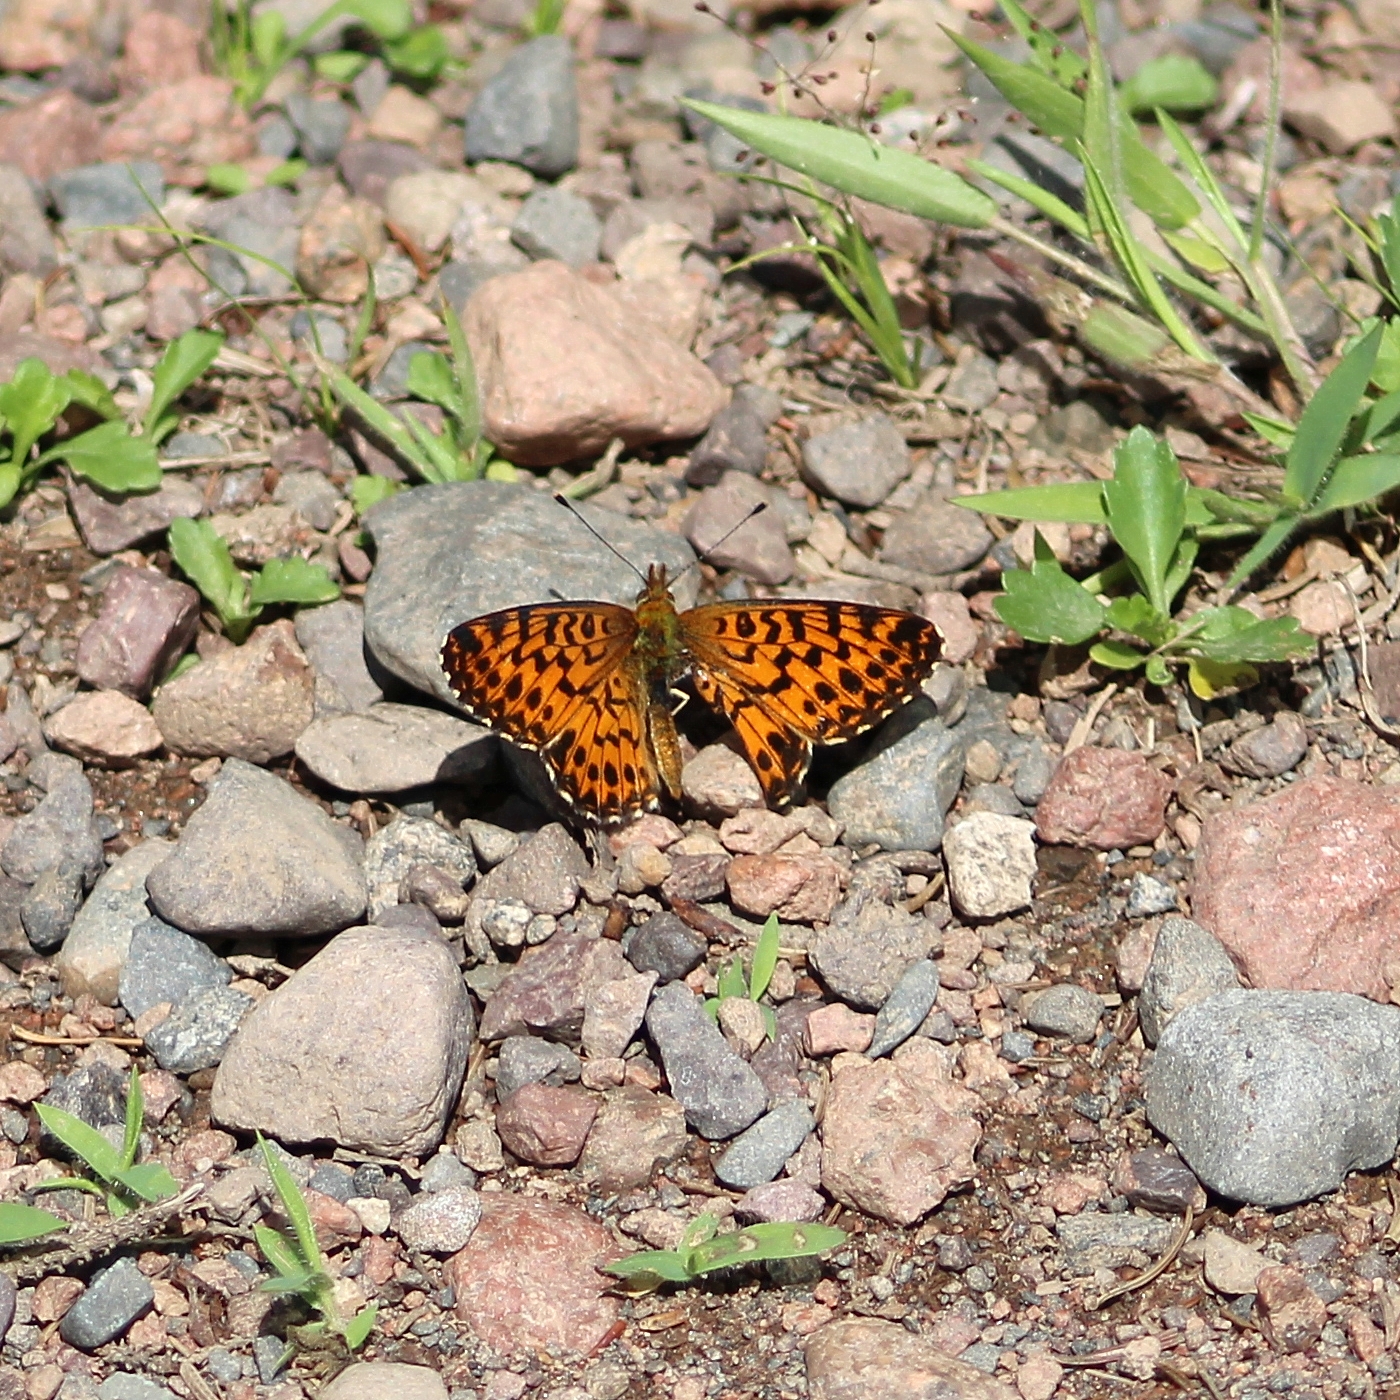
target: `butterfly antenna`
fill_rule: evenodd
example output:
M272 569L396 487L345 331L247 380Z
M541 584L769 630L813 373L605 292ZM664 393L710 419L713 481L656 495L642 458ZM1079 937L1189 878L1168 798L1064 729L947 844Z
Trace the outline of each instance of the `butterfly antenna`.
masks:
M566 496L557 492L553 498L555 502L569 510L590 533L623 562L646 583L646 576L637 565L608 540L589 522Z
M670 582L674 583L705 560L746 524L756 516L769 508L768 502L761 501L754 504L740 520L732 526L718 539L705 549L698 552L697 558L678 573Z

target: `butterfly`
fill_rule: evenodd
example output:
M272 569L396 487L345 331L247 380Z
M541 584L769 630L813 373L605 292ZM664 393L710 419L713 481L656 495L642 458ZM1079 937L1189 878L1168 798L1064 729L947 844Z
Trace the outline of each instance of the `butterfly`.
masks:
M932 623L906 611L848 602L815 600L716 602L678 612L664 564L650 567L634 608L598 601L534 604L503 609L464 622L448 633L441 661L450 684L468 714L542 757L562 796L578 811L604 824L618 823L681 793L681 750L674 719L675 684L687 676L700 698L728 718L771 806L785 806L807 773L814 743L838 743L856 737L918 694L940 653L940 639Z

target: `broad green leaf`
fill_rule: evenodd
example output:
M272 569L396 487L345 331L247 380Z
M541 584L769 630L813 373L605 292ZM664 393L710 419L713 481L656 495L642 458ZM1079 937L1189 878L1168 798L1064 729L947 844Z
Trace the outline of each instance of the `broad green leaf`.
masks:
M70 1222L41 1209L13 1202L0 1202L0 1245L21 1243L67 1227Z
M1213 615L1205 627L1191 639L1194 648L1206 659L1229 663L1244 662L1260 663L1279 662L1312 651L1317 643L1310 635L1303 632L1294 617L1260 619L1244 608L1224 607L1211 610Z
M9 382L0 385L0 413L13 440L11 459L22 470L28 462L31 449L40 436L51 430L70 401L72 390L66 379L55 377L44 362L35 356L21 361Z
M1089 481L1027 487L968 496L953 496L948 499L952 504L1008 519L1066 523L1107 524L1108 516L1103 500L1101 482Z
M117 494L152 491L160 487L163 477L153 440L145 437L133 437L122 420L111 420L54 446L42 455L40 461L64 460L77 473L87 478L106 491Z
M171 1197L178 1192L179 1187L165 1166L157 1162L130 1165L118 1173L115 1179L118 1184L144 1200L153 1202Z
M143 430L148 436L164 416L167 408L204 374L217 356L224 343L224 336L218 332L191 330L171 341L154 369L152 398L143 421Z
M1208 522L1194 517L1192 511L1193 501L1212 520L1248 524L1262 529L1279 515L1279 507L1275 504L1232 497L1211 489L1191 487L1188 491L1188 525L1200 525Z
M667 1250L652 1250L639 1252L605 1265L604 1271L624 1279L633 1280L653 1276L659 1281L688 1283L692 1276L676 1252Z
M64 377L69 385L70 402L82 405L106 419L121 418L121 411L111 393L97 376L75 368L67 371Z
M780 944L779 923L776 914L770 914L763 927L753 953L749 982L749 995L755 1001L759 1000L768 987L778 960Z
M168 537L172 559L194 584L227 625L231 620L249 617L247 581L234 565L226 542L216 533L208 520L177 519L169 526Z
M732 998L744 998L747 994L747 987L743 972L741 959L736 956L722 970L717 980L717 996L721 1001Z
M216 193L227 196L235 196L246 192L252 188L253 181L251 175L243 165L231 162L217 162L205 168L204 184Z
M972 63L976 65L1006 99L1046 136L1062 141L1077 141L1083 136L1084 120L1083 100L1065 89L1060 83L1039 69L1007 58L945 27L945 33Z
M1188 669L1188 683L1193 693L1203 700L1210 700L1251 687L1258 683L1259 677L1254 667L1245 663L1230 663L1217 661L1207 658L1191 658Z
M1369 443L1389 435L1400 429L1400 391L1385 394L1365 411L1362 441Z
M0 510L9 505L17 493L21 485L22 477L20 470L12 462L0 463Z
M1395 316L1386 322L1381 344L1372 373L1372 381L1384 394L1400 390L1400 316Z
M402 484L389 478L366 474L356 475L351 484L350 498L357 517L361 517L373 506L404 488Z
M440 407L459 421L465 416L466 406L462 400L452 368L444 356L432 351L417 352L411 357L407 379L408 391L417 397Z
M1323 513L1374 501L1400 485L1400 455L1384 452L1343 458L1339 461L1318 496L1310 515Z
M370 61L369 55L355 51L342 50L316 55L313 61L313 67L318 75L334 83L346 84L352 81Z
M715 1237L692 1251L690 1266L693 1273L698 1274L758 1261L812 1256L840 1246L847 1238L845 1231L830 1226L789 1222L773 1222L756 1225Z
M397 39L385 43L383 47L384 58L394 72L418 81L429 81L437 77L450 61L450 51L441 29L433 25L424 25Z
M1031 17L1015 0L1003 0L999 7L1020 36L1031 49L1033 60L1039 68L1065 87L1070 89L1085 73L1087 66L1083 57L1060 39L1059 35Z
M1286 450L1292 445L1296 432L1296 425L1284 420L1243 410L1242 416L1254 431L1275 447Z
M259 66L274 69L278 66L286 30L285 17L279 12L270 8L262 8L252 20L251 43L253 54Z
M1106 626L1140 638L1152 646L1158 646L1170 636L1171 620L1156 610L1142 594L1136 593L1117 597L1111 600L1105 612L1104 618Z
M970 228L985 228L998 212L994 200L957 176L910 151L882 146L863 134L801 118L755 112L684 98L683 104L780 165L844 192L935 221Z
M1170 230L1161 230L1161 236L1185 261L1208 275L1217 276L1229 270L1231 266L1230 260L1213 244L1193 235Z
M1093 661L1110 669L1123 670L1131 670L1143 664L1147 658L1145 653L1125 643L1111 639L1093 643L1089 650L1089 656Z
M343 1335L347 1347L352 1351L356 1351L364 1344L373 1328L377 1318L378 1304L372 1304L363 1309L344 1326Z
M1131 562L1143 590L1157 613L1169 614L1172 600L1165 593L1166 576L1185 526L1186 482L1168 443L1157 439L1144 427L1138 425L1116 449L1115 477L1102 485L1112 535Z
M995 600L996 612L1003 622L1030 641L1076 645L1096 635L1104 626L1104 608L1096 598L1055 564L1038 561L1030 571L1014 570L1003 575L1004 593Z
M104 1181L112 1182L121 1168L120 1153L103 1135L84 1121L67 1111L52 1105L39 1103L34 1107L46 1130L78 1157Z
M1384 327L1379 321L1367 334L1357 341L1317 389L1301 415L1285 465L1284 492L1292 501L1304 506L1313 505L1369 383Z
M713 1237L718 1230L719 1222L718 1216L709 1210L699 1215L687 1225L683 1233L679 1249L683 1253L692 1249Z
M292 556L288 558L271 560L253 577L249 597L253 607L284 603L311 605L332 601L340 596L340 590L323 565Z
M1213 106L1219 91L1217 81L1196 57L1178 53L1168 53L1147 61L1119 89L1120 100L1133 115L1143 115L1159 107L1168 111L1200 111Z
M474 450L480 442L481 424L479 389L472 354L459 318L448 297L444 294L442 298L443 317L448 333L452 359L452 365L460 408L458 419L461 440L464 446Z
M263 182L269 186L287 186L297 182L309 167L309 163L300 158L293 158L282 162L266 174Z
M322 1257L305 1199L291 1174L266 1139L258 1132L257 1139L270 1178L294 1231L295 1248L302 1263L309 1268L319 1268Z
M1164 594L1173 601L1188 581L1195 563L1200 546L1200 541L1195 535L1187 534L1180 541L1172 559L1164 585Z

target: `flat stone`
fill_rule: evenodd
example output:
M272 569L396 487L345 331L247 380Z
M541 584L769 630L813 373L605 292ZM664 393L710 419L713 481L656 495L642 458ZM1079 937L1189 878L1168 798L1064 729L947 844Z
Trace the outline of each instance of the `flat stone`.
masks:
M1031 902L1033 880L1037 872L1033 822L989 811L973 812L946 833L943 842L951 899L963 914L979 918L996 918L1025 907Z
M829 926L814 939L808 957L825 984L844 1002L859 1009L876 1011L885 1004L910 966L927 958L937 933L926 920L910 914L903 908L857 894L849 897L835 910Z
M802 448L802 475L816 491L859 509L868 509L880 504L911 469L910 453L898 425L886 414L878 412L809 436Z
M261 1000L233 1038L220 1064L211 1099L213 1119L230 1127L261 1131L283 1142L300 1143L328 1139L353 1150L389 1156L428 1154L438 1145L460 1089L475 1028L471 1004L450 950L439 938L363 926L340 934L282 985Z
M289 192L282 188L266 187L211 204L199 213L199 228L246 252L231 253L225 250L222 259L215 256L219 249L210 251L210 266L229 293L268 296L284 296L291 285L286 275L268 263L287 270L294 267L298 248L298 223L296 206Z
M329 715L312 721L296 739L295 752L308 769L321 780L344 791L359 794L395 793L440 782L463 783L478 777L497 755L496 740L489 730L437 710L382 701L360 712Z
M967 1362L946 1354L925 1337L913 1335L896 1323L874 1318L847 1318L828 1323L813 1333L806 1345L806 1374L811 1400L950 1400L1024 1400L1015 1389Z
M715 1176L719 1181L735 1190L746 1190L773 1180L814 1129L815 1121L805 1100L787 1099L765 1114L736 1137L714 1165Z
M89 1352L121 1335L154 1302L154 1291L151 1284L140 1271L134 1258L125 1257L94 1275L85 1292L64 1315L59 1328L62 1339L76 1349Z
M465 125L465 153L468 164L489 160L511 161L549 180L565 173L577 163L579 146L579 113L572 47L563 35L547 35L519 45L479 93L467 115Z
M150 220L152 208L158 208L164 203L165 189L160 167L151 161L138 161L129 163L108 162L78 167L55 175L49 182L49 189L67 230L128 223L141 224Z
M1036 810L1036 827L1041 840L1049 844L1070 844L1102 850L1120 849L1139 844L1152 844L1165 827L1165 806L1173 788L1170 780L1139 753L1085 745L1062 758Z
M116 569L107 582L100 613L80 634L76 662L79 678L94 689L119 691L139 700L189 646L198 625L200 600L195 589L150 570L122 566Z
M511 1035L538 1034L569 1044L579 1043L588 994L594 986L618 979L628 970L617 943L583 934L557 933L543 945L525 951L486 1002L480 1029L481 1040L491 1042Z
M939 984L939 975L937 965L929 959L920 959L906 968L878 1013L867 1053L872 1060L889 1053L900 1045L921 1026L936 1002Z
M879 556L883 562L935 576L952 574L971 567L984 557L995 541L976 512L956 506L940 494L930 493L913 507L896 515L882 541Z
M641 972L654 972L660 984L680 980L706 960L707 944L672 912L664 911L653 916L635 930L627 947L627 960Z
M587 995L581 1039L586 1054L591 1058L621 1057L642 1023L658 975L654 972L627 974L615 980L595 985Z
M383 699L383 692L371 675L365 659L363 607L348 599L338 599L320 607L299 609L295 621L296 638L314 674L314 704L317 719L332 713L363 712Z
M716 484L727 472L736 471L758 476L767 461L767 429L781 411L781 400L769 390L745 383L736 386L730 402L716 414L705 435L692 452L686 470L686 482L697 487Z
M726 474L716 485L705 490L683 519L682 532L696 552L720 569L736 569L764 584L775 585L788 581L796 567L780 513L770 508L754 516L757 506L771 507L770 491L752 476L738 470Z
M45 723L45 735L52 745L97 767L122 768L159 749L163 742L161 732L144 705L117 690L100 690L77 695Z
M309 937L343 928L363 914L366 900L362 842L357 833L337 823L283 780L235 758L225 762L203 805L191 815L172 856L150 872L146 885L156 913L178 928L204 937L273 934Z
M95 554L106 555L140 544L166 529L174 519L196 517L203 511L203 494L194 482L171 476L154 492L120 497L108 497L84 481L74 480L67 488L73 515L87 547ZM166 580L173 587L185 587L177 582Z
M397 1400L448 1400L448 1390L439 1374L432 1367L377 1361L352 1364L341 1371L320 1390L321 1400L382 1400L386 1396L393 1396Z
M682 1156L689 1142L684 1111L672 1098L637 1085L623 1085L605 1092L579 1162L580 1174L603 1193L622 1192L647 1186L657 1168Z
M386 218L397 227L403 229L420 249L427 253L436 253L444 247L463 206L469 202L493 206L498 204L498 198L483 182L463 171L433 169L414 171L397 177L388 187L383 199Z
M541 185L525 200L512 226L512 241L534 260L555 259L575 267L594 262L598 257L601 229L598 219L588 201L559 186Z
M536 1083L557 1087L579 1080L581 1068L580 1058L565 1046L534 1036L517 1035L506 1038L500 1046L497 1059L495 1088L497 1100L502 1102L527 1084Z

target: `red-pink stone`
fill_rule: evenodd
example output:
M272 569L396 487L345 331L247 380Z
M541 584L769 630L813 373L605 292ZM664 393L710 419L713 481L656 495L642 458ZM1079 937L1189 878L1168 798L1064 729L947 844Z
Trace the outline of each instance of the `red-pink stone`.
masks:
M1173 788L1169 780L1140 754L1118 749L1082 747L1066 755L1059 763L1037 809L1036 824L1041 841L1051 844L1070 844L1104 851L1154 842L1164 828L1166 804Z

